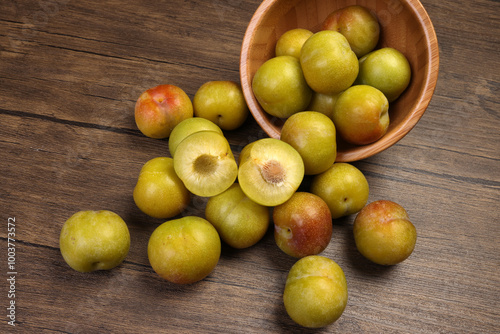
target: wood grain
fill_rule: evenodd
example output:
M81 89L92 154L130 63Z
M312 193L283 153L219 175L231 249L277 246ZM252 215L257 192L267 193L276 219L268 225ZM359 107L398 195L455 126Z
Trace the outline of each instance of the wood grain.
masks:
M245 250L234 250L224 244L219 266L205 280L189 286L176 286L160 279L149 266L146 247L150 234L163 221L149 218L137 209L131 195L140 169L147 160L159 156L169 156L167 141L146 138L135 128L132 108L141 91L163 82L178 85L192 97L200 85L209 80L239 80L240 51L246 28L261 1L126 1L122 0L73 2L68 0L36 1L0 1L0 199L1 217L0 244L1 262L0 305L4 311L0 331L18 333L470 333L494 333L500 330L500 276L499 233L500 171L499 58L500 44L499 7L497 1L421 1L434 25L439 43L440 71L435 93L422 119L408 135L382 153L354 163L366 176L370 185L370 200L391 199L405 206L418 232L417 249L403 264L385 268L368 262L357 252L352 235L353 216L334 221L333 239L323 254L341 265L348 279L349 299L345 312L337 322L321 330L303 330L288 318L281 299L288 268L296 261L276 248L271 229L257 245ZM131 251L123 264L111 271L81 274L68 267L59 252L58 239L62 225L76 210L107 209L116 212L127 222L131 233ZM8 306L7 225L9 218L16 218L16 327L7 325L6 310ZM237 158L244 144L268 135L250 117L240 130L225 133ZM195 197L184 214L203 216L206 199ZM307 190L311 179L305 179L301 189Z

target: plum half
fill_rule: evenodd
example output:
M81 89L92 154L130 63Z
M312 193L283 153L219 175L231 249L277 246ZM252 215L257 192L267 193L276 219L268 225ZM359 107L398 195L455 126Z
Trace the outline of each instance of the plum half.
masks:
M227 139L219 133L212 131L200 131L186 137L177 147L174 158L174 168L176 173L189 191L196 195L204 197L209 197L217 195L229 188L235 182L238 172L238 167Z
M278 139L270 138L264 138L251 143L244 148L240 155L240 164L238 174L238 181L243 191L249 198L258 203L265 206L275 206L284 203L293 195L300 185L304 177L304 163L299 153L290 145Z

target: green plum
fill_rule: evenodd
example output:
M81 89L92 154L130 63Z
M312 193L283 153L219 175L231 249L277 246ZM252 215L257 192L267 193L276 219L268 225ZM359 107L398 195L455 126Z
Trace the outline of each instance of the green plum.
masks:
M219 236L215 228L206 220L200 217L194 216L187 216L185 217L168 221L162 224L155 229L150 237L147 248L148 258L153 269L159 276L170 282L178 284L190 284L201 280L210 274L215 268L219 260L221 252L221 244Z
M319 112L327 116L331 119L333 118L333 112L335 104L339 96L342 92L336 94L330 95L313 92L313 95L310 104L306 109L306 110Z
M333 121L340 136L348 142L357 145L363 145L371 143L381 138L387 131L390 122L389 111L389 103L385 95L379 90L374 87L367 85L356 85L349 88L339 96L334 107L333 117Z
M283 295L284 304L287 312L291 319L301 326L311 328L317 328L324 327L338 320L344 311L348 300L348 293L346 277L342 269L336 262L329 258L317 255L312 255L300 259L293 265L288 274Z
M368 182L363 173L356 167L348 163L336 163L326 171L314 177L311 183L311 192L319 196L328 204L333 218L338 218L359 212L367 203L369 195L369 187Z
M301 28L297 28L289 30L282 34L278 40L275 48L275 52L276 56L288 55L295 57L299 60L302 46L309 37L314 34L309 30Z
M141 211L150 216L156 218L170 218L181 213L188 205L191 198L191 194L180 179L175 172L174 167L173 159L168 157L158 157L152 159L145 163L141 169L136 185L134 188L133 195L134 202Z
M299 60L291 56L278 56L270 59L260 66L255 75L252 81L252 89L255 96L262 108L270 115L281 118L286 118L297 112L304 110L310 102L312 95L312 89L307 85Z
M252 246L262 239L268 229L270 222L270 214L268 208L253 201L245 195L238 183L234 183L233 185L221 194L211 197L206 204L205 213L206 218L217 230L222 240L232 247L240 249Z
M303 111L293 115L286 120L281 131L281 140L289 144L297 150L303 159L305 171L305 175L315 175L323 172L332 166L335 161L337 152L336 135L336 130L333 122L330 118L323 114L315 111Z
M402 262L410 256L414 249L417 238L416 227L412 224L406 211L402 206L394 202L386 200L378 200L367 205L359 212L354 221L353 230L356 246L362 255L375 263L383 265L393 265Z
M87 210L75 213L64 223L61 230L59 242L61 254L68 265L75 270L81 272L89 272L97 270L106 270L111 269L121 264L129 252L130 244L130 235L128 227L121 217L112 211L106 210L95 211Z
M187 137L192 134L196 132L205 131L213 131L217 132L223 136L223 132L220 127L211 121L205 118L199 117L193 117L185 120L175 126L170 135L168 143L170 153L173 158L178 145Z
M359 58L373 50L376 46L378 42L380 33L380 27L376 16L365 7L357 5L351 5L334 11L325 19L322 26L322 30L332 30L337 31L344 35L348 41L352 49Z
M207 119L218 125L222 130L234 130L240 127L245 121L249 113L249 110L247 105L240 85L232 81L210 81L203 84L196 92L193 101L194 115L198 117L202 117Z
M376 50L366 55L359 60L359 73L355 83L373 86L383 92L389 102L393 102L405 91L409 84L411 79L411 67L406 57L399 51L393 48L386 47L381 49Z
M356 55L352 50L346 38L339 32L328 30L323 30L312 35L304 44L301 51L300 62L307 84L315 91L319 93L332 95L340 92L346 89L352 85L358 75L359 67L358 59Z

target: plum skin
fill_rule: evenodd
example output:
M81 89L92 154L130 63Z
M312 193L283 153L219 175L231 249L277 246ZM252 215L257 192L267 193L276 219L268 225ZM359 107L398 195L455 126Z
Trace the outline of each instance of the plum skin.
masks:
M249 110L245 101L241 87L238 83L231 81L210 81L203 84L194 95L193 101L194 115L197 117L202 117L211 121L224 130L234 130L240 127L245 121L249 113Z
M318 93L330 95L336 94L346 89L352 85L358 75L359 69L359 64L357 56L351 49L347 40L341 33L330 30L322 30L311 36L304 44L301 51L300 62L305 80L312 90Z
M302 46L305 42L313 33L309 30L301 28L295 28L287 31L281 35L276 44L275 51L276 56L288 55L299 59Z
M309 255L315 255L320 253L329 245L332 235L332 218L328 206L320 197L310 193L304 192L296 192L289 200L273 209L274 233L276 243L280 249L289 255L298 258L302 258Z
M382 265L395 265L407 259L411 254L415 248L417 237L417 232L415 226L410 222L408 214L403 207L394 202L386 200L378 200L367 205L359 212L355 219L353 229L354 237L357 248L362 255L373 262Z
M333 121L340 136L348 142L357 145L363 145L372 143L379 139L386 133L390 123L389 112L389 102L384 94L376 88L368 85L355 85L344 91L338 98L335 104L333 114Z
M387 98L389 102L395 102L406 89L409 85L411 80L412 72L410 64L405 56L399 51L393 48L385 47L371 52L359 59L359 72L354 85L370 85L380 90Z
M380 32L380 27L376 16L363 6L356 5L352 5L337 10L333 12L325 19L321 28L323 30L332 30L340 32L345 36L358 59L374 49L378 43Z
M367 203L369 195L369 185L367 180L363 173L357 168L351 164L347 163L334 163L328 170L315 176L312 181L310 189L312 193L321 197L329 206L333 219L335 219L359 212Z
M138 208L144 213L152 217L165 219L173 217L181 213L188 205L191 199L191 194L179 178L175 172L174 167L173 159L168 157L158 157L152 159L145 163L141 169L136 185L133 191L133 199Z
M303 111L293 115L286 120L281 131L280 139L288 143L298 151L304 161L305 175L314 175L322 173L332 166L335 161L337 153L336 130L334 123L329 117L319 112L313 111Z
M187 216L182 218L171 220L162 224L155 229L150 237L147 250L148 254L148 258L153 269L159 276L170 282L178 284L190 284L202 280L212 272L216 266L219 260L221 252L221 244L219 236L215 228L206 220L200 217L194 216Z
M129 252L130 244L130 234L127 225L119 215L109 210L101 210L97 211L89 210L83 210L72 215L63 225L59 239L60 251L66 263L75 270L81 272L91 272L97 270L109 270L121 264Z
M261 107L270 115L282 118L287 118L295 113L302 111L309 105L312 95L312 90L307 84L299 60L292 56L280 56L269 59L260 66L252 80L252 90Z
M238 183L235 183L221 194L211 197L208 201L205 208L205 217L217 230L222 240L232 247L239 249L247 248L252 246L262 239L268 229L270 221L270 216L268 208L257 203L248 198L243 192Z
M346 278L344 273L340 266L331 259L317 255L310 255L299 260L293 265L288 274L283 295L284 306L288 314L292 320L303 327L314 328L324 327L338 320L344 311L346 307L348 299L348 292Z
M342 92L335 94L330 95L313 92L313 95L310 104L306 110L319 112L327 116L332 120L333 116L334 106L338 98Z
M160 139L167 138L176 125L188 118L193 117L193 106L191 101L187 94L180 88L174 85L167 84L154 87L147 90L140 95L135 105L135 122L140 131L146 136L151 138Z

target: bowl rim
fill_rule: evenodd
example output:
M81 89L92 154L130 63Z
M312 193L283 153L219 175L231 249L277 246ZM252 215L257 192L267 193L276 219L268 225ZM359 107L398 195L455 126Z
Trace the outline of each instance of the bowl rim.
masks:
M431 100L436 87L439 71L439 51L438 42L435 30L430 18L422 3L418 0L406 0L405 2L423 27L427 48L428 63L426 67L425 80L418 96L416 104L412 113L407 114L398 126L392 131L391 136L384 136L375 142L367 145L357 146L352 147L349 151L338 151L337 154L336 162L350 162L362 160L381 152L395 144L403 138L416 125L423 115ZM249 47L254 39L256 29L266 15L267 12L271 10L277 0L263 0L253 15L247 27L242 43L240 55L240 80L244 96L251 113L259 125L266 133L270 137L279 139L280 133L277 129L267 122L259 112L264 112L260 106L252 91L248 68Z

